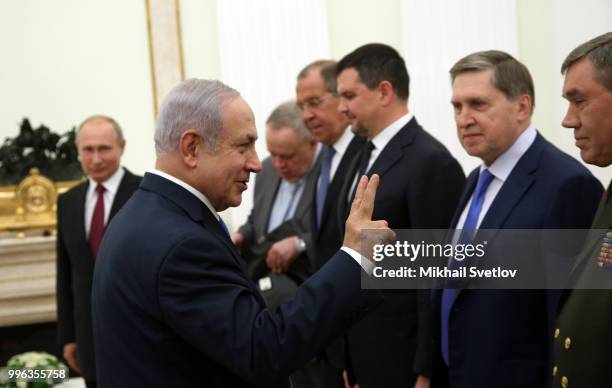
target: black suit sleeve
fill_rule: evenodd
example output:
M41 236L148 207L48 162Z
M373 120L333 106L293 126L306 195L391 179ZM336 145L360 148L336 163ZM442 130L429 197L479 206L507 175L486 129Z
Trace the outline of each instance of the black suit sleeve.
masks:
M543 228L553 229L580 228L589 228L593 220L594 215L603 192L603 188L600 182L593 176L589 174L581 174L566 180L562 186L555 190L550 197L555 199L550 202L547 216Z
M272 385L282 376L286 376L305 363L346 328L348 324L366 312L368 308L380 301L378 293L360 289L360 267L348 254L341 252L321 271L309 278L297 292L293 301L281 305L275 313L264 308L234 257L230 256L225 248L209 238L192 238L182 242L171 251L162 264L158 277L158 299L164 322L184 339L212 360L242 377L257 384Z
M58 339L61 346L71 342L75 342L74 309L74 301L72 289L72 279L70 259L66 248L64 244L63 233L63 208L64 208L61 196L58 201L57 218L56 260L56 282L57 304L57 315Z

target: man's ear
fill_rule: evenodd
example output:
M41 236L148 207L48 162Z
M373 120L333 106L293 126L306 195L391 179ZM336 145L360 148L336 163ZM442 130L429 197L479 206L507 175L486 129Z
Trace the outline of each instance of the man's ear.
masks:
M392 84L388 81L384 80L379 83L378 88L380 99L380 101L383 106L387 106L388 105L392 102L394 93Z
M201 148L201 138L194 129L189 129L182 134L179 141L179 151L182 159L185 164L194 169L197 165L198 154L202 151Z
M529 120L532 112L533 107L533 103L532 99L529 95L525 94L517 97L518 107L518 119L521 121Z

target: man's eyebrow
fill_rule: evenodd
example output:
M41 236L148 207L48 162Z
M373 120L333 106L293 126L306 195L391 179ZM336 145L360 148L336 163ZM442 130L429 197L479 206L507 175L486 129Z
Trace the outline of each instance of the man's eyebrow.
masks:
M565 98L569 98L576 97L576 96L582 94L576 89L573 88L561 95Z

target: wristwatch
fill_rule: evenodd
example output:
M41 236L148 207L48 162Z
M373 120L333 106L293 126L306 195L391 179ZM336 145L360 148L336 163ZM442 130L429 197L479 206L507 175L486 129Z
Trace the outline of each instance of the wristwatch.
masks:
M299 253L304 252L306 249L306 244L304 240L298 237L297 241L296 242L296 248Z

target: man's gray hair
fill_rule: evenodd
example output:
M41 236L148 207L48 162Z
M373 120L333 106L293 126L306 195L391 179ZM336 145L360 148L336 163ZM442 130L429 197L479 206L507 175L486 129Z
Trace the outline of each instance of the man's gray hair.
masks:
M584 43L572 50L563 63L561 67L561 73L564 75L568 68L576 62L585 57L589 60L595 70L596 77L600 83L610 91L612 91L612 32L608 32Z
M160 108L157 120L154 139L157 156L175 151L178 146L181 135L189 129L195 129L208 145L214 150L217 146L217 141L223 126L223 104L229 99L239 97L239 92L219 81L213 80L189 79L182 82L171 90L165 98Z
M305 126L299 109L295 100L291 100L281 104L272 111L266 122L267 127L271 130L278 130L284 128L291 128L297 134L299 138L306 142L311 141L311 133Z
M119 144L125 143L124 137L122 129L118 123L114 119L109 116L99 114L97 115L93 115L88 117L80 123L77 129L76 133L75 142L79 143L78 142L79 135L83 127L87 124L94 121L104 121L110 123L113 127L116 135L116 139Z
M492 69L492 80L494 87L502 92L509 100L513 100L522 95L530 95L532 102L532 113L535 107L535 96L533 80L526 66L507 53L497 50L487 50L473 53L461 59L450 69L451 81L453 82L458 75L466 72Z
M337 75L336 68L337 62L333 60L318 60L309 64L302 69L298 75L298 80L306 77L312 71L318 70L320 76L325 86L327 92L333 95L337 95Z

